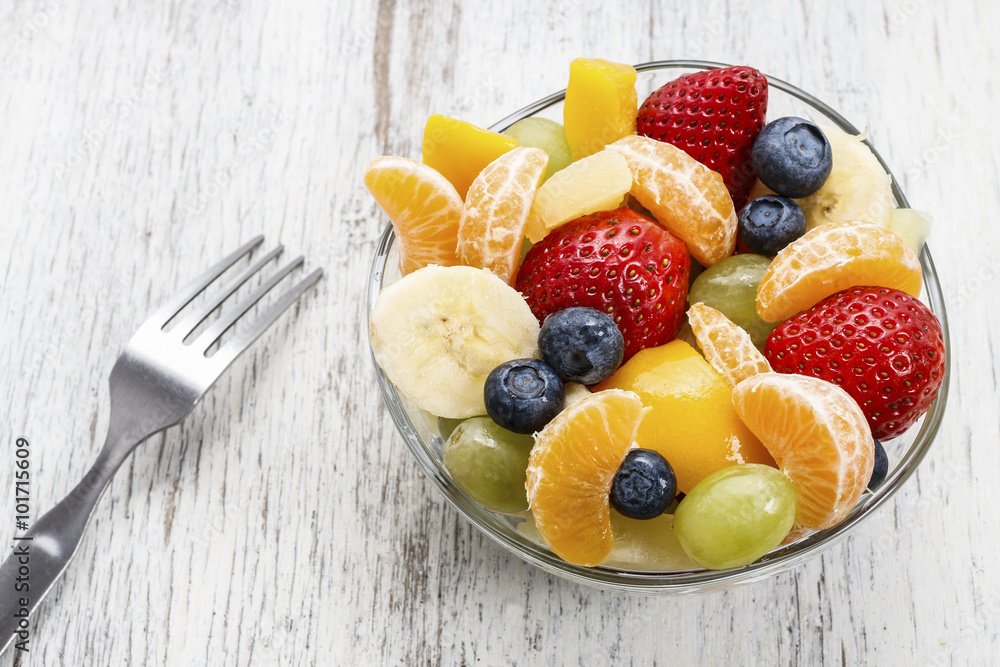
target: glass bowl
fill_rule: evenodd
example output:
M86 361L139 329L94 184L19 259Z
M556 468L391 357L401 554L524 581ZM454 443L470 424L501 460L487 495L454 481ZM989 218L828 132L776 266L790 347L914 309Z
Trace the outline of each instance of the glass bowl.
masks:
M950 341L943 294L930 252L925 246L919 256L925 279L922 297L941 322L949 364L938 396L927 414L903 436L884 443L891 463L886 480L874 493L867 492L844 520L832 528L816 532L775 550L750 565L726 570L689 570L658 572L603 566L589 568L566 563L547 548L518 532L517 525L525 519L484 510L453 482L441 459L443 441L438 433L436 419L421 411L401 396L374 362L377 379L386 406L417 463L445 497L466 519L503 547L529 563L567 579L601 588L647 594L670 594L693 593L727 588L733 585L757 581L797 566L843 539L896 492L911 477L929 449L940 427L949 389ZM769 88L768 118L796 115L816 121L831 122L853 135L860 132L847 120L817 98L768 74ZM693 71L729 66L723 63L688 60L648 62L637 66L639 99L673 78ZM377 248L369 279L368 306L370 312L381 289L400 277L391 224L387 224ZM542 116L561 121L561 103L565 96L565 89L534 102L491 126L490 130L502 131L518 120L531 116ZM909 207L907 199L893 178L892 190L897 207ZM876 151L875 155L890 174L888 167Z

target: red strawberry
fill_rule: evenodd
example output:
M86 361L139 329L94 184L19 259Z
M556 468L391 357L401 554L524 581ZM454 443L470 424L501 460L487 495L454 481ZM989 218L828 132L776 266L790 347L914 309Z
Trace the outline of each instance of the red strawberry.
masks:
M722 175L738 211L744 206L755 179L751 158L752 145L764 125L768 98L768 85L765 75L750 67L738 66L688 74L668 83L651 94L638 110L637 133L678 147L703 164Z
M836 293L810 309L783 322L770 333L764 353L775 371L814 376L839 385L857 401L868 419L874 437L881 439L899 436L925 413L937 395L946 371L946 362L941 326L934 314L921 302L898 290L878 287L855 287Z
M690 265L689 253L683 242L652 220L626 207L587 215L555 229L527 253L519 271L515 287L522 293L535 316L541 321L549 314L570 306L586 306L609 313L616 322L625 339L625 361L643 348L660 345L673 339L681 326L689 283Z

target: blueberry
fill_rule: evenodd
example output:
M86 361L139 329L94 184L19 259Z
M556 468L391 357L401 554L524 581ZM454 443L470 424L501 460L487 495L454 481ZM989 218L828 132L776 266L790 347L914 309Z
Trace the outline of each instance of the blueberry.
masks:
M740 212L738 219L739 236L750 251L759 255L773 257L788 244L802 236L806 230L806 222L804 213L799 205L791 199L777 195L764 195L748 203Z
M790 116L777 119L764 126L754 143L751 153L752 164L760 181L777 194L793 198L801 198L813 194L824 184L832 169L832 152L830 143L818 126L806 119Z
M624 338L613 319L605 313L591 308L581 307L571 307L549 314L542 324L538 341L542 357L563 380L589 385L595 384L609 377L622 362L624 351Z
M500 426L516 433L530 434L542 429L563 408L565 400L565 387L558 375L545 362L535 359L519 359L502 363L490 373L485 383L484 396L487 413Z
M610 505L625 517L636 519L652 519L663 514L672 503L677 493L676 478L671 466L662 455L655 451L646 449L632 449L626 456L614 478L610 494Z
M888 472L888 459L886 451L878 439L873 439L874 443L874 465L872 474L869 482L867 486L869 490L874 491L884 482Z

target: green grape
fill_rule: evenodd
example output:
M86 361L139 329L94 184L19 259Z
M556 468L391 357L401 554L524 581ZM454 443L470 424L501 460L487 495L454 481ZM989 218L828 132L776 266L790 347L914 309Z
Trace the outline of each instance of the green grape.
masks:
M687 555L673 531L673 516L667 512L651 520L638 520L625 517L611 509L611 523L614 536L613 548L606 565L630 569L652 571L673 571L695 569L696 565Z
M694 562L707 569L721 569L744 566L758 559L780 544L792 527L797 509L797 495L791 481L777 469L761 464L741 464L721 469L703 479L680 503L674 515L674 531L683 548Z
M522 262L528 252L534 245L530 240L525 237L522 242L521 252L519 261Z
M644 571L664 572L697 569L696 565L683 549L674 533L673 525L674 519L671 513L665 513L653 519L647 520L630 519L611 509L610 520L614 538L613 548L605 564L610 567ZM517 526L518 533L541 545L546 544L537 527L530 512L524 521Z
M459 419L439 417L438 416L437 421L438 430L443 440L447 441L456 428L465 420L463 419Z
M540 148L546 151L549 157L549 162L545 176L546 180L556 172L564 168L573 162L566 140L563 126L556 122L548 119L537 117L532 117L519 120L502 133L517 140L520 146Z
M705 271L705 267L698 262L693 256L690 256L689 286L694 284L695 280Z
M505 513L516 513L528 508L525 486L529 455L534 441L530 435L520 435L504 429L487 417L474 417L461 422L444 445L442 455L445 466L458 486L483 507L490 510Z
M742 254L729 257L704 270L693 282L689 290L688 300L690 304L701 302L719 311L747 332L757 347L763 349L769 334L778 324L761 321L756 312L756 294L758 285L771 260L763 256L750 254Z

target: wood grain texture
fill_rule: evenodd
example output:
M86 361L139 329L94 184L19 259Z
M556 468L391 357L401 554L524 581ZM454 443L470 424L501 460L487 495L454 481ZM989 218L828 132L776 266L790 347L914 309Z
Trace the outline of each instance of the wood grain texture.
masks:
M21 0L0 9L0 278L1 516L13 515L13 448L18 435L31 441L33 517L47 509L81 477L100 447L107 424L107 375L123 343L156 304L199 270L259 231L328 271L319 288L239 361L182 426L146 442L117 474L72 565L32 623L31 653L3 655L3 665L790 664L991 665L1000 649L1000 595L998 366L1000 246L994 212L1000 199L994 74L1000 67L992 33L1000 11L991 0L878 0L837 3L732 0L628 6L577 0L543 3L419 1L265 3L248 0L78 3ZM559 580L516 559L466 524L415 467L381 403L366 346L365 282L382 221L359 179L364 163L384 153L418 157L424 119L435 111L486 125L565 84L569 61L583 54L627 62L686 57L750 64L813 92L869 131L915 206L934 213L937 223L930 244L949 298L953 349L951 397L943 431L915 478L848 540L791 572L723 593L664 600L600 592ZM0 543L8 546L14 520L1 520Z

